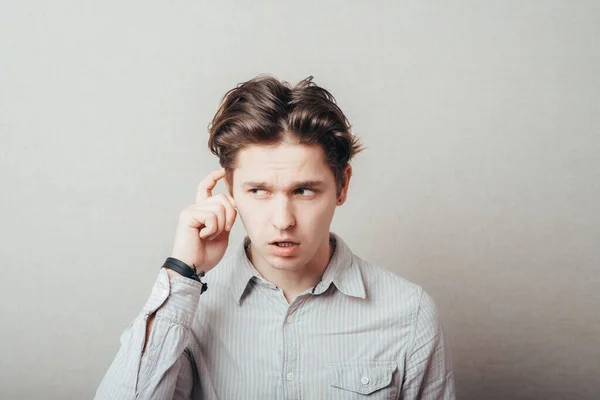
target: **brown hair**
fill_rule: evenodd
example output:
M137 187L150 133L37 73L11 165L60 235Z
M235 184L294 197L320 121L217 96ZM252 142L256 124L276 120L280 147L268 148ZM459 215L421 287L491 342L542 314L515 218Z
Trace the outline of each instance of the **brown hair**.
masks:
M319 145L323 148L327 163L334 174L338 195L345 178L343 173L353 156L363 149L357 137L351 134L349 122L337 104L331 93L315 84L311 75L294 86L268 75L260 75L233 88L225 94L209 127L209 148L219 159L220 164L227 172L226 178L230 184L238 152L248 145L258 144L265 145L276 145L291 139L302 145Z

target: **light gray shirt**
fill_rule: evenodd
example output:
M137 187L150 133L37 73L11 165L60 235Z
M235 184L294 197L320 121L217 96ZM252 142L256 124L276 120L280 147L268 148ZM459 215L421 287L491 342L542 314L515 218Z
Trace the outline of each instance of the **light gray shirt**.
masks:
M169 280L165 270L161 269L146 305L121 336L121 347L98 389L95 399L362 399L366 397L377 399L455 399L453 376L441 328L432 299L421 287L357 257L337 234L331 233L337 244L329 264L320 282L288 303L282 291L260 275L250 262L241 242L234 255L225 258L204 277L209 289L200 296L201 284L182 276ZM157 313L146 349L142 356L147 317Z

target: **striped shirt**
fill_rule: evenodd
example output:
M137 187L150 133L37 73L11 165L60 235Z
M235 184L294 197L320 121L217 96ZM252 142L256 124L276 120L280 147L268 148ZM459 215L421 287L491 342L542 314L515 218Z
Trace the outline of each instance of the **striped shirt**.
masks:
M337 234L331 233L336 243L334 253L320 281L315 287L300 294L289 304L281 290L261 276L248 259L242 242L234 254L225 258L204 277L209 289L200 296L201 284L183 276L169 280L165 270L161 269L149 299L141 312L121 336L121 347L98 389L95 399L361 399L367 396L376 399L455 399L454 386L450 360L444 346L444 337L432 299L421 287L357 257ZM142 356L147 317L157 313L146 349Z

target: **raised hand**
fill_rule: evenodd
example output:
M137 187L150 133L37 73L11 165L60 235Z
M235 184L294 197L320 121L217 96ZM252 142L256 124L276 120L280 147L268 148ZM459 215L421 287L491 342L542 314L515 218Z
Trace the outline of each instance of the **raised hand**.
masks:
M191 266L195 265L196 269L207 271L215 267L225 254L229 241L230 232L236 219L237 213L235 202L232 197L225 193L213 195L212 191L219 180L225 176L225 169L218 169L209 174L198 186L196 196L196 202L183 210L180 215L171 257L176 258ZM173 276L174 271L169 270L169 276Z

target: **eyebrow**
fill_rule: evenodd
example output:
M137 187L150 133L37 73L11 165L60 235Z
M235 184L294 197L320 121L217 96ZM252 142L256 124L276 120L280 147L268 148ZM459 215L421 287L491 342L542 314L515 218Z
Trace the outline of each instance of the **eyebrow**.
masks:
M299 188L313 188L318 187L324 185L324 182L319 180L307 180L305 181L294 182L290 187ZM270 186L267 182L249 181L248 182L244 182L242 186L245 188L270 188Z

